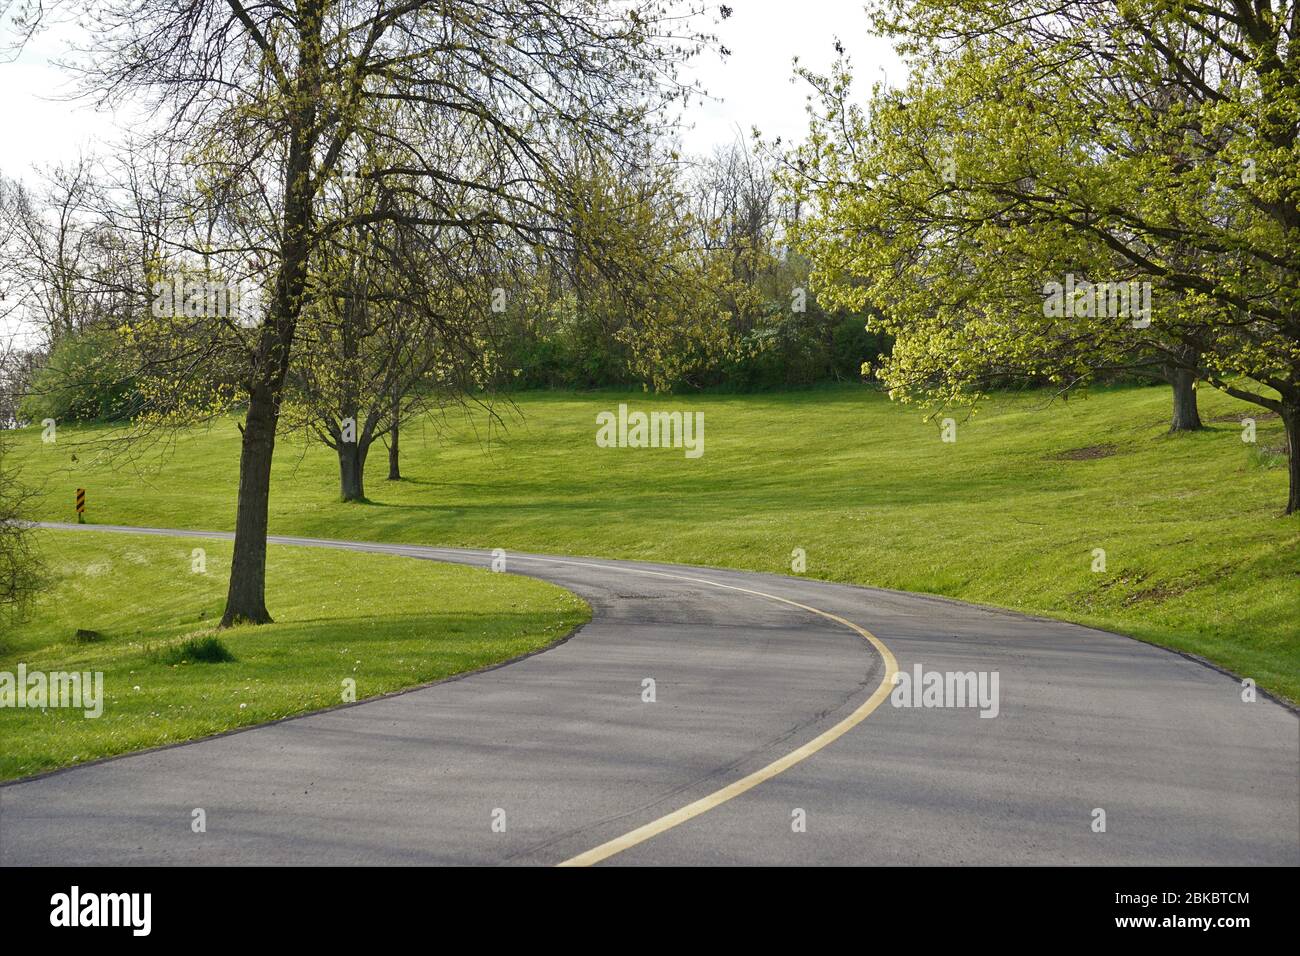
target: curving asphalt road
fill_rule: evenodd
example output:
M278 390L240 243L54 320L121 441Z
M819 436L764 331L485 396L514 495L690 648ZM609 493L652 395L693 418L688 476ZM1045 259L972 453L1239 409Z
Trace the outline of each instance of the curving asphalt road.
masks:
M930 597L771 575L665 565L510 553L508 570L560 584L591 602L594 619L563 644L515 663L407 693L176 747L119 758L0 787L0 864L998 864L1300 864L1300 723L1295 712L1265 697L1243 703L1238 680L1180 655L1105 632ZM901 670L998 673L998 716L987 720L974 708L896 708L890 695L894 663ZM332 547L487 567L487 552L274 536L276 544ZM228 534L86 525L83 530L226 538ZM207 833L191 833L191 810L206 810ZM655 702L642 701L644 679L655 680ZM1105 810L1105 832L1094 832L1095 809ZM505 831L492 827L496 810L504 811Z

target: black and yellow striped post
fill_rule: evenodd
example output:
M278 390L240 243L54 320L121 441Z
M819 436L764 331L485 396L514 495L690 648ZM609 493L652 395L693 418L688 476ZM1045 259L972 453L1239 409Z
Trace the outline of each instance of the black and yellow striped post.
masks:
M78 523L85 523L84 515L85 509L85 497L86 493L84 488L78 488L76 491L76 509L78 517Z

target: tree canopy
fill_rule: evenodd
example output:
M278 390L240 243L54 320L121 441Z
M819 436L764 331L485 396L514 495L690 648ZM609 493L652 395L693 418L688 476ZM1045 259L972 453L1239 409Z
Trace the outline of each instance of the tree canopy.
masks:
M868 110L852 102L850 66L842 60L829 75L805 74L819 92L808 141L791 160L790 185L816 207L799 232L799 242L815 263L814 282L827 302L881 310L875 324L897 337L892 354L876 371L894 395L942 403L967 402L1007 378L1035 376L1068 388L1110 368L1160 361L1188 368L1219 389L1282 414L1292 450L1289 512L1300 507L1296 449L1300 426L1300 67L1295 58L1297 5L1133 0L1100 3L984 2L980 0L888 0L873 9L876 27L896 38L913 71L904 88L876 87ZM1134 314L1116 295L1131 290L1151 306Z

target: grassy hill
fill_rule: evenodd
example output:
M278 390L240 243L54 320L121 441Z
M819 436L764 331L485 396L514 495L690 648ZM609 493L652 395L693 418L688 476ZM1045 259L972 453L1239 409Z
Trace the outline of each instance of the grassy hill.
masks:
M808 576L939 594L1092 624L1201 655L1293 700L1300 699L1300 518L1279 518L1285 491L1280 423L1257 408L1203 389L1200 409L1211 428L1195 435L1166 435L1170 398L1167 388L1111 387L1063 402L1038 393L1002 396L957 426L957 442L942 443L938 426L869 389L848 386L789 394L667 397L605 393L523 394L494 426L483 413L421 422L403 435L403 483L387 483L384 449L376 445L367 474L368 504L340 504L333 453L285 436L277 450L270 529L280 533L650 559L790 573L793 548L806 550ZM107 438L107 429L60 429L58 444L41 445L39 429L27 429L17 442L27 478L42 487L41 517L71 521L74 488L88 488L89 521L212 529L233 527L239 433L232 419L176 436L167 446L114 461L86 441ZM706 453L691 461L678 449L603 449L595 446L596 415L624 401L635 409L703 411ZM1247 414L1259 420L1257 445L1243 444L1239 420ZM272 614L292 597L273 586L268 599ZM1106 550L1106 571L1092 571L1097 548Z

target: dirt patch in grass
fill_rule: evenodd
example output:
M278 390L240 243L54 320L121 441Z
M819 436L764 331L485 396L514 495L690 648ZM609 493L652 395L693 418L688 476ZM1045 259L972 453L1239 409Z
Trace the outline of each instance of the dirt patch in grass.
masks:
M1048 456L1048 460L1071 461L1092 460L1109 457L1118 453L1119 447L1111 442L1097 445L1087 446L1069 450Z
M1121 605L1125 608L1130 608L1136 605L1148 602L1153 603L1160 603L1185 594L1190 588L1176 585L1158 585L1153 587L1140 590L1125 597Z

